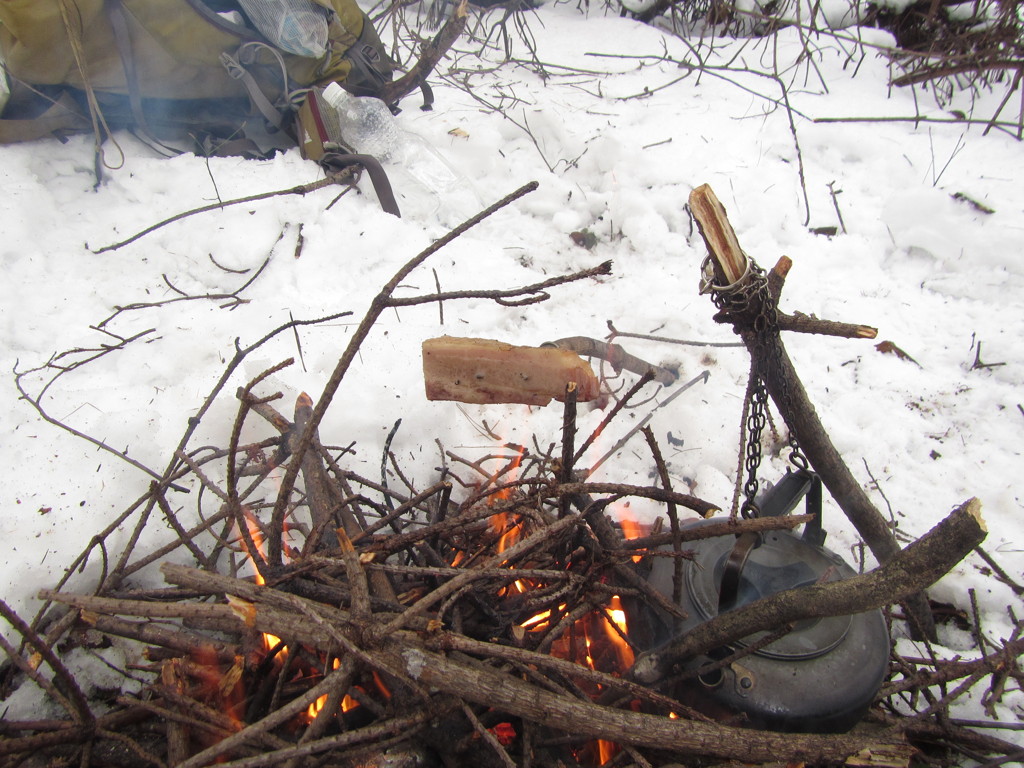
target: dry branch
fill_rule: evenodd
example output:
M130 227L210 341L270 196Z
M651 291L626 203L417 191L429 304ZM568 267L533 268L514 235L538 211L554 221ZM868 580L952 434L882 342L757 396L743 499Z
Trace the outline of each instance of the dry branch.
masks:
M726 759L739 759L750 762L770 762L782 755L811 763L836 762L876 744L900 740L874 738L869 735L816 735L784 734L750 730L696 721L677 721L667 717L613 709L531 685L521 679L480 663L442 656L415 645L411 638L405 643L391 642L382 652L419 682L479 704L499 707L510 714L573 733L634 745Z
M461 0L451 16L433 40L423 48L419 58L406 74L381 88L380 98L387 104L394 104L425 83L427 78L465 29L468 17L468 10L465 0Z

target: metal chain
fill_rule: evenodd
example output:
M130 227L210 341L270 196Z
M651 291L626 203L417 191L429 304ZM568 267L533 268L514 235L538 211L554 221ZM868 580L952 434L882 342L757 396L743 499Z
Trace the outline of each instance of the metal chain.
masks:
M741 318L752 329L754 338L751 354L751 371L748 389L749 399L746 410L746 438L744 464L747 476L743 488L745 497L739 513L745 518L755 517L760 513L755 500L759 487L757 475L762 458L761 437L767 422L768 393L766 383L770 375L779 371L782 349L779 336L777 308L768 288L768 280L763 270L747 256L747 272L730 286L714 285L709 256L705 261L701 291L711 293L713 302L723 316ZM794 431L790 427L788 444L790 448L789 461L799 468L807 469L807 461L802 453ZM789 411L792 397L785 376L775 376L781 383L781 397Z

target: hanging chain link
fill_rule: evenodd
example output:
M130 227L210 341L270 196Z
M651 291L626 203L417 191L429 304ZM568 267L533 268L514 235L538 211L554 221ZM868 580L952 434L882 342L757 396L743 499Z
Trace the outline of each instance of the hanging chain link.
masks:
M743 276L728 287L714 284L714 273L709 255L703 266L702 293L711 293L713 302L723 317L739 322L752 331L751 368L746 411L744 462L746 477L743 487L744 500L739 512L745 519L758 516L759 510L755 500L759 488L758 471L762 458L761 436L768 420L768 399L767 382L773 375L780 385L780 394L787 411L792 412L792 397L786 377L778 375L783 351L779 335L777 307L768 287L768 280L763 270L747 256L747 268ZM794 430L790 427L788 431L789 461L802 470L809 465L800 448Z

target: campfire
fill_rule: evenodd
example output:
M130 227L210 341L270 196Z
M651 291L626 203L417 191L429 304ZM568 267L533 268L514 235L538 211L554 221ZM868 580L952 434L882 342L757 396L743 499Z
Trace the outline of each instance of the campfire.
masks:
M391 306L459 298L466 294L395 300L393 288L429 255L508 200L479 215L404 267L374 301L319 400L274 391L266 384L279 365L237 389L238 413L221 449L179 450L169 470L122 519L163 521L177 533L172 543L145 554L126 549L89 594L65 591L64 582L39 594L50 607L30 623L0 606L23 640L22 648L6 643L5 685L39 684L68 712L65 719L1 723L0 753L14 765L63 764L144 766L462 766L659 766L721 762L905 766L924 745L960 743L977 752L1008 752L1005 743L950 722L929 689L941 682L988 677L993 698L1019 673L1020 640L991 650L980 662L902 658L883 647L882 664L889 682L869 693L862 724L848 733L782 733L763 729L743 708L723 708L705 693L807 625L904 604L902 618L918 619L920 593L979 544L985 534L975 499L960 506L931 532L901 551L893 545L876 572L842 578L825 566L804 586L763 596L684 629L684 574L710 540L769 543L815 521L816 514L728 515L721 503L674 490L653 431L640 429L659 479L652 487L592 482L581 458L603 432L615 429L620 410L664 374L612 345L595 345L609 364L637 374L593 435L577 435L576 408L581 394L599 396L592 384L560 377L563 431L531 448L500 441L482 458L446 450L434 484L415 488L387 446L380 478L363 477L345 466L346 451L322 440L318 425L379 313ZM131 641L129 673L143 681L140 690L92 702L60 656L68 647L104 647L114 638ZM813 423L796 396L777 403L818 473L829 486L836 468L818 458ZM551 287L608 272L605 265L524 288L480 294L522 304L543 298ZM203 492L202 519L188 521L167 501L170 491L188 487ZM713 256L731 232L714 215L700 220ZM657 521L640 523L627 510L639 498L663 510ZM158 566L166 588L133 587L133 575ZM764 373L772 396L787 371L776 366ZM744 334L744 316L725 305L722 316ZM718 268L711 281L719 286L743 279ZM777 315L780 328L804 323L826 323ZM669 628L667 640L652 630L656 619ZM775 273L773 292L776 301L785 273ZM232 360L226 377L252 348Z

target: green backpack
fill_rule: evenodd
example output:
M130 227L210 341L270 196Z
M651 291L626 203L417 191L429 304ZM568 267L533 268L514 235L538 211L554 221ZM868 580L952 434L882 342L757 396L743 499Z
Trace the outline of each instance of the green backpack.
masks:
M158 144L188 137L203 144L197 150L211 154L260 154L265 146L299 145L307 157L322 163L329 137L318 114L317 88L336 81L353 94L377 96L392 79L394 67L369 19L352 0L0 0L0 56L10 84L10 97L0 116L0 144L93 131L99 143L113 130L127 128ZM259 18L251 15L251 8L275 4L300 4L321 14L327 38L320 51L293 53L260 31Z

